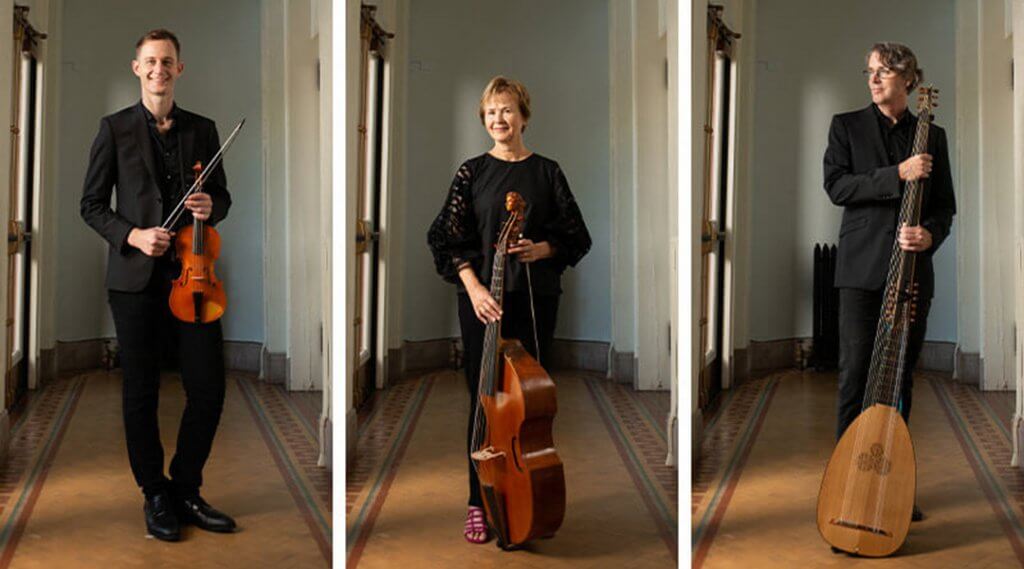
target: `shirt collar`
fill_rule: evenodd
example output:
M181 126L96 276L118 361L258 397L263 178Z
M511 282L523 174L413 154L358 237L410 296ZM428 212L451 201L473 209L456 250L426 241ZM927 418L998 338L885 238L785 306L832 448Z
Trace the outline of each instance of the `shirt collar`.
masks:
M156 120L154 116L142 102L140 98L138 105L142 110L146 119L148 124L155 124ZM168 116L170 119L174 120L176 124L181 115L179 108L176 103L172 103L172 108Z
M917 118L910 112L909 108L905 109L904 111L898 119L896 123L892 123L890 119L883 113L875 103L872 103L871 106L876 116L883 125L888 128L894 128L900 126L905 126L913 123Z

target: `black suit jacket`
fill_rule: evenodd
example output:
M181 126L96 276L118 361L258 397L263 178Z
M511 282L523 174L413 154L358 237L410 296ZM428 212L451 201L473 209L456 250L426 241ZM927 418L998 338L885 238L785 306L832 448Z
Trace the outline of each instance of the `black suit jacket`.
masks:
M835 287L878 290L884 288L897 227L902 195L902 185L898 176L898 163L891 163L886 151L879 122L873 104L864 109L836 115L832 119L824 161L824 187L833 203L844 207L840 232L835 279ZM934 275L932 256L948 235L956 207L950 169L946 135L943 129L932 123L926 151L933 156L933 168L923 187L921 225L931 232L933 240L931 248L917 256L916 272L922 298L931 298L934 293Z
M163 199L157 183L152 141L141 102L101 119L98 133L92 146L80 204L80 213L85 222L109 243L106 287L112 290L136 292L146 288L156 261L127 243L127 236L132 228L149 228L163 224ZM181 135L180 157L188 172L184 174L183 192L191 186L192 178L190 166L198 160L206 165L220 147L214 121L179 108L176 123ZM204 191L212 196L213 206L208 223L215 224L226 216L231 203L223 167L219 164L204 183ZM192 216L186 210L178 224L190 224ZM116 188L116 209L111 209L111 196Z

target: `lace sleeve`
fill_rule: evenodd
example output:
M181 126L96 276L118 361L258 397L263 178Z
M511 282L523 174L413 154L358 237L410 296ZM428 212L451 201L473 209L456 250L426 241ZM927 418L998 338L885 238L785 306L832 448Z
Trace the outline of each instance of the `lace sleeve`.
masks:
M570 190L566 177L559 166L555 171L553 188L556 214L546 225L549 242L555 249L555 255L554 259L559 272L563 271L568 266L575 266L590 249L592 242L579 208Z
M428 245L433 255L436 269L439 275L447 281L458 284L458 269L468 261L478 273L477 260L482 256L480 239L476 227L472 204L471 187L472 172L467 163L463 164L456 174L444 205L430 227L427 236Z

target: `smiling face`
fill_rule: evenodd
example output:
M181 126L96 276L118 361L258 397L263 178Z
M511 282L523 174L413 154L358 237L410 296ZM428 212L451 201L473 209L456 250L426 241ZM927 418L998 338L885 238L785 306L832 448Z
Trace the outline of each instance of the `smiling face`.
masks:
M139 79L143 92L158 96L173 96L174 85L176 80L183 70L183 64L178 60L177 53L173 43L168 40L148 40L137 49L137 57L132 62L132 70Z
M495 142L508 145L514 143L521 137L527 123L520 110L519 102L516 96L510 93L502 92L492 96L483 104L483 113L484 125L488 133Z
M874 104L881 106L887 106L901 109L906 107L908 96L907 89L911 83L897 71L889 68L883 63L878 52L872 52L868 61L867 72L868 85Z

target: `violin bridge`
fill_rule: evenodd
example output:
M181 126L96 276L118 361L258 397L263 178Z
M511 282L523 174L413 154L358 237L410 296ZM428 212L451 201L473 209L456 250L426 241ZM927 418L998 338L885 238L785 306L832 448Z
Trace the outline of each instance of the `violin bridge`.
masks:
M499 458L504 457L506 453L499 451L495 451L493 446L491 446L472 452L471 457L478 462L482 462Z

